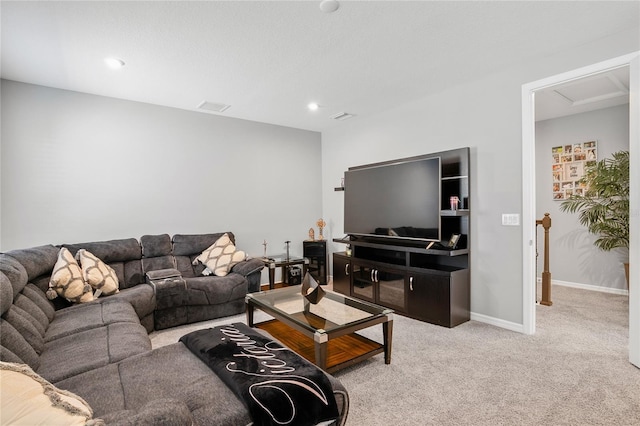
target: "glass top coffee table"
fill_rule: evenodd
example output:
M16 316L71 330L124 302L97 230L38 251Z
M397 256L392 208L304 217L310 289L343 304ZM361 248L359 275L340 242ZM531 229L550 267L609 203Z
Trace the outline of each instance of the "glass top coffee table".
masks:
M391 360L393 310L327 290L325 295L316 305L309 302L301 295L301 286L293 286L284 288L247 294L246 298L247 310L247 325L265 330L288 347L326 371L330 373L362 361L379 353L385 353L385 363L389 364ZM355 332L382 323L383 331L383 343L376 342ZM275 319L254 324L254 309L259 309Z

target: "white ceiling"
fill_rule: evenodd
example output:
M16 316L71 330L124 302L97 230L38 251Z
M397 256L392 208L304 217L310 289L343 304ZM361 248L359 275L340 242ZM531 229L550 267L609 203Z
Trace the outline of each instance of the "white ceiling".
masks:
M547 56L630 28L639 28L640 2L597 2L535 1L529 2L341 1L337 13L321 13L318 0L292 2L266 1L136 2L109 1L71 2L1 2L1 77L6 79L190 110L194 110L204 101L231 105L224 113L202 112L318 131L340 124L328 117L343 111L355 115L351 120L382 111L532 58ZM126 66L116 72L104 66L103 59L109 55L124 59ZM305 106L313 100L322 106L313 113Z
M630 72L628 66L619 68L541 90L535 93L535 104L536 108L535 115L537 121L560 117L629 103L629 92Z

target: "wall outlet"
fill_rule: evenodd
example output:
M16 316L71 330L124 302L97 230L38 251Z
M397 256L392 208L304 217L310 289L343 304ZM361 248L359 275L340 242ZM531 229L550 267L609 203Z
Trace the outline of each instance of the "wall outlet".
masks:
M520 215L518 214L502 214L502 225L505 226L519 226L520 224Z

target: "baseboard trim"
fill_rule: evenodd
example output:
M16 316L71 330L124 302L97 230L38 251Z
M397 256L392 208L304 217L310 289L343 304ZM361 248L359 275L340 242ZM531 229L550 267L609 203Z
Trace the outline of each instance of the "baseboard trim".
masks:
M520 333L524 333L524 328L523 324L519 324L493 317L477 313L471 312L470 317L471 320L480 322L484 323L516 332Z
M619 295L624 295L628 296L629 293L628 290L616 288L612 288L587 284L555 280L551 279L551 285L557 285L567 287L600 292ZM541 281L541 277L536 280L540 283Z

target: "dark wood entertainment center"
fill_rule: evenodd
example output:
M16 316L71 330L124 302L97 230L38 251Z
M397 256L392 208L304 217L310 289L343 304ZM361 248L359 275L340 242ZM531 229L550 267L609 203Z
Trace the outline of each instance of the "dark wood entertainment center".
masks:
M353 236L332 241L351 246L351 256L344 252L333 253L333 290L338 292L394 309L398 313L420 320L447 327L453 327L470 320L470 251L469 164L470 160L469 147L425 155L420 157L441 157L441 228L442 244L446 246L450 236L455 233L461 235L456 249L427 249L425 242L401 241ZM450 210L450 196L458 196L461 202L460 209Z

